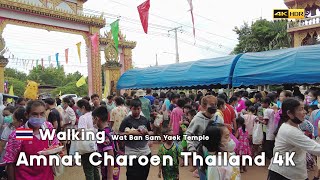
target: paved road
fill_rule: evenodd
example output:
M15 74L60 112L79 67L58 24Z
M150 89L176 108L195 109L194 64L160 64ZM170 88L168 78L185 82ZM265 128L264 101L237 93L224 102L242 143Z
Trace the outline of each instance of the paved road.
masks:
M267 178L267 172L268 174L267 166L265 167L260 167L254 166L252 167L248 167L247 172L241 174L241 179L244 180L266 180ZM61 176L55 179L58 180L85 180L85 178L82 167L70 167L65 169L65 173ZM180 170L180 179L183 180L196 180L197 178L192 177L192 173L190 172L189 171L190 167L181 167ZM148 180L155 180L159 179L160 180L157 176L158 171L158 167L154 167L152 166L150 170L149 176ZM120 180L126 180L126 174L125 176L126 169L122 167L121 171ZM315 171L310 171L309 174L309 179L313 179L313 178ZM152 149L152 153L155 154L157 153L157 145L155 145Z

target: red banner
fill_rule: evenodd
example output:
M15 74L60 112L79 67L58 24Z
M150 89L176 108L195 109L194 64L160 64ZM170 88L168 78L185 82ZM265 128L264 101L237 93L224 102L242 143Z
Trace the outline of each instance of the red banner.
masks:
M145 33L147 34L148 30L148 20L149 14L150 4L150 0L148 0L138 6L138 10L141 22L142 25Z
M190 6L190 10L192 19L193 27L193 33L195 39L195 29L194 20L193 7L192 0L188 0L188 2Z
M68 53L69 49L67 49L69 48L65 49L65 54L66 64L68 64Z

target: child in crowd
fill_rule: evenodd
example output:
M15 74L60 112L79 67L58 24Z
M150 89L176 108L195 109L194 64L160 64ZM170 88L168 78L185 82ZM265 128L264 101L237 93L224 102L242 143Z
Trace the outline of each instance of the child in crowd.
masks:
M229 152L235 147L232 147L232 141L230 138L230 132L226 126L222 124L212 124L210 123L207 127L205 131L204 135L209 137L210 140L203 140L198 148L198 153L204 158L210 155L218 155L219 152L223 153L226 152L230 155ZM209 180L240 180L240 173L238 168L237 167L233 167L229 164L226 166L207 166L205 162L202 167L201 165L200 171L205 174L206 174L206 179ZM223 161L223 155L222 157L222 163Z
M13 121L12 115L15 109L13 106L8 106L4 108L3 113L3 118L4 116L3 121L3 128L5 128L10 125Z
M192 110L192 106L188 104L186 104L183 109L184 114L183 115L183 122L181 122L187 126L189 125L191 120L190 121L187 117L189 111Z
M318 110L318 106L317 105L313 105L309 106L310 105L305 105L305 109L307 113L305 117L305 120L309 121L312 111L316 110L317 108Z
M250 106L247 111L248 113L244 115L243 116L243 117L245 121L244 124L245 122L246 129L248 132L248 137L251 149L252 149L252 152L256 153L258 152L254 152L253 148L252 139L253 130L256 119L257 121L257 116L255 116L256 110L254 106Z
M241 117L238 117L236 120L238 129L236 133L236 137L238 138L239 142L239 146L237 149L237 155L241 155L240 156L240 162L242 162L242 158L241 156L246 155L251 155L251 150L249 142L249 134L246 127L245 123L245 119ZM242 173L247 171L246 166L244 166L240 165L240 172Z
M314 135L313 137L314 132L314 128L313 125L308 121L307 120L303 121L300 125L299 123L299 129L304 132L304 134L310 138L310 139L314 139ZM308 171L309 170L313 170L315 166L315 162L316 163L314 158L311 154L307 152L306 157L306 162Z
M109 179L118 180L119 178L120 168L115 161L115 166L113 167L110 162L108 162L108 166L104 166L104 152L107 152L109 156L110 155L116 157L117 153L115 148L116 144L113 142L112 135L113 134L112 130L108 125L108 111L106 107L107 106L101 106L97 108L92 112L92 116L94 120L94 123L97 127L99 132L104 131L106 136L105 142L100 144L97 144L98 148L98 152L101 153L102 157L101 158L102 162L101 171L102 180L111 180Z
M155 98L154 103L152 106L152 111L155 112L160 112L161 108L161 106L159 100L160 99L156 99Z
M181 155L181 149L171 140L164 140L164 135L172 136L173 134L172 130L168 128L166 128L162 130L162 134L163 144L159 146L158 154L160 158L160 164L159 169L158 176L160 179L162 174L164 180L178 180L179 178L179 158ZM170 165L165 166L161 166L163 165L163 156L165 155L170 155L173 159L173 166L168 166ZM165 162L168 164L169 162L170 161Z
M154 135L159 135L161 134L161 130L163 122L164 118L163 120L163 115L158 113L155 114L154 126L153 131L154 131Z

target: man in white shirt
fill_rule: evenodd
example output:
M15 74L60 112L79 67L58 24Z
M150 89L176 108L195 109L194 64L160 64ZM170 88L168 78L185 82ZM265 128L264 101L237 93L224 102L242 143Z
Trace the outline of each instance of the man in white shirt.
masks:
M275 128L274 118L275 114L273 109L270 108L271 100L271 99L267 97L268 98L263 99L262 102L262 106L264 109L263 122L266 126L266 135L265 150L266 156L269 160L270 159L273 157L273 150L275 142L275 137L274 133L276 129Z

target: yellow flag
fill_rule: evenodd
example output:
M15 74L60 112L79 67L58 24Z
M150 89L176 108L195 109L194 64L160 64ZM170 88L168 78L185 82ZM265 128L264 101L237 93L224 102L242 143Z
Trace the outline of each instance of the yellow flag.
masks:
M105 83L104 91L103 95L104 97L102 98L106 98L107 96L107 83Z
M76 44L78 52L78 55L80 63L81 63L81 48L80 50L81 46L81 42L80 42Z
M13 85L10 86L9 95L10 95L14 96ZM9 103L10 103L14 100L11 98L10 98L6 101Z
M79 87L83 85L86 84L85 77L83 76L77 81L76 86Z
M63 95L62 94L61 90L60 89L59 96Z

